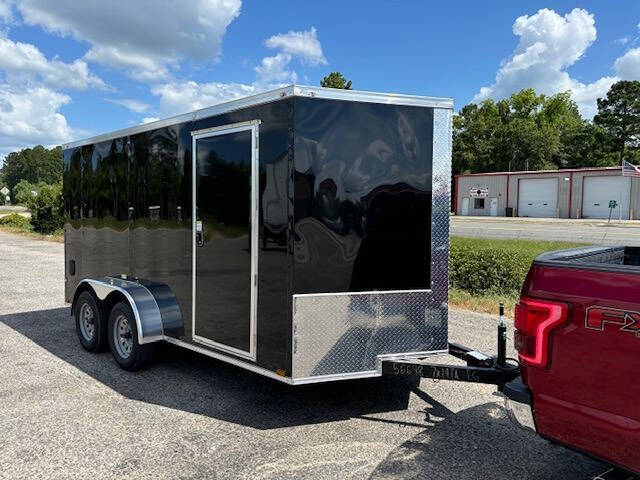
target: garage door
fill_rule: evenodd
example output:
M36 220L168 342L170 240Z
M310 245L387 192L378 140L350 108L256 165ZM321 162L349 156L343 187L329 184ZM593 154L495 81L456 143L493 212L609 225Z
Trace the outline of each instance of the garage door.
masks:
M584 178L583 189L583 195L582 218L608 218L609 212L609 201L615 200L618 205L612 212L612 218L616 218L629 219L631 177L613 176L588 176Z
M557 216L558 178L527 178L519 180L518 203L518 216L523 217L547 217L552 218Z

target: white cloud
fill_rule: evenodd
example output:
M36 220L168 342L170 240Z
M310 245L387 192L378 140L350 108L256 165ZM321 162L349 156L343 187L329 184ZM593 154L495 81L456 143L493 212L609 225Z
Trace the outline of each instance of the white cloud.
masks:
M614 43L621 45L625 45L629 42L629 38L627 37L623 37L614 40Z
M90 2L79 2L75 0L23 0L17 7L26 23L30 25L40 25L50 32L88 42L92 46L86 56L88 60L124 70L132 78L142 81L155 81L167 78L171 68L177 68L180 61L186 58L198 61L216 61L220 55L222 39L228 25L240 14L241 0L195 0L180 3L152 0L137 0L134 12L129 2L106 0L94 0Z
M50 145L58 144L73 139L74 133L63 115L58 112L59 108L71 101L69 96L49 89L45 87L31 87L23 88L10 86L9 84L0 84L0 156L21 148L37 144Z
M160 107L163 114L170 115L180 114L249 95L297 81L298 75L290 66L293 59L298 58L310 64L326 63L315 28L305 32L290 32L271 37L266 42L268 47L283 50L275 55L264 57L259 65L254 68L256 75L255 79L251 84L239 83L225 83L219 82L199 83L192 81L180 81L168 82L152 87L151 93L160 98Z
M488 98L497 99L505 98L524 88L534 88L537 92L550 95L570 90L584 118L591 118L596 112L596 99L605 96L611 85L621 78L640 79L640 49L631 50L617 60L614 65L615 76L605 76L589 84L585 84L571 77L566 69L580 59L596 38L596 30L594 16L583 9L577 8L563 16L550 9L542 9L532 16L524 15L516 19L513 28L514 34L520 37L517 47L509 58L503 61L496 75L495 83L487 87L482 87L472 100L478 102Z
M223 83L215 82L199 84L193 81L183 81L179 82L163 84L152 87L152 93L160 98L160 103L163 113L167 115L173 115L187 112L207 107L215 104L249 95L256 92L256 87L239 83Z
M158 117L148 116L150 117L144 117L141 122L141 124L145 124L154 122L160 120L160 118Z
M583 9L576 9L563 17L548 9L541 9L535 15L529 16L525 15L517 18L513 26L513 32L521 38L511 57L503 62L496 76L495 83L488 87L483 87L473 100L479 101L490 97L496 99L506 97L523 88L532 87L541 93L555 93L573 87L572 80L564 69L577 61L596 38L596 32L593 16Z
M9 23L13 20L13 16L12 11L13 0L0 0L0 21L5 21L3 22Z
M287 33L275 35L267 39L265 43L267 47L280 50L285 53L299 57L302 61L312 65L327 64L327 61L323 54L321 44L317 37L316 29L313 27L308 31L297 32L292 30Z
M8 38L0 36L0 71L4 71L12 84L17 84L29 80L34 79L53 87L80 89L93 88L107 89L106 84L97 76L91 73L86 62L78 59L71 63L66 63L56 59L48 60L35 45L19 42L15 42Z
M75 131L68 125L65 117L60 111L61 107L71 102L71 98L57 89L81 89L96 88L104 90L110 89L104 81L90 71L86 62L80 59L67 64L56 57L49 59L34 45L8 39L8 30L0 31L0 71L2 75L0 83L0 158L11 151L37 144L54 145L67 141L80 132Z
M254 68L257 75L256 84L267 87L274 84L293 83L297 82L297 76L296 72L286 69L292 58L292 54L282 53L278 53L277 55L263 58L262 63Z
M132 99L124 98L118 99L104 98L105 101L124 107L134 112L139 113L143 113L149 111L152 106L144 102L136 99Z
M617 59L614 64L614 69L619 77L622 79L632 80L636 80L640 79L640 47L628 50L625 54Z
M170 77L169 69L164 61L156 59L134 52L128 52L115 47L106 47L99 46L91 48L85 55L85 58L89 61L110 67L123 69L128 77L140 82L151 82L164 80Z
M597 112L597 98L605 97L611 86L620 79L613 76L601 77L596 81L589 84L583 84L579 82L575 82L571 88L572 92L572 98L577 104L580 112L583 117L590 120Z

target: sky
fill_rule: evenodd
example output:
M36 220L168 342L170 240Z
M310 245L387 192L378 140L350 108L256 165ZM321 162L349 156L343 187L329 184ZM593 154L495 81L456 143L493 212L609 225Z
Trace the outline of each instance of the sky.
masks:
M342 1L225 0L0 0L0 159L12 151L40 144L51 146L179 114L290 83L317 85L323 76L336 69L352 80L354 89L454 98L456 108L490 98L498 100L529 86L546 95L571 90L582 115L590 120L596 111L596 99L605 95L611 84L620 79L640 79L640 2L636 0L565 2L510 0L483 2L359 0Z

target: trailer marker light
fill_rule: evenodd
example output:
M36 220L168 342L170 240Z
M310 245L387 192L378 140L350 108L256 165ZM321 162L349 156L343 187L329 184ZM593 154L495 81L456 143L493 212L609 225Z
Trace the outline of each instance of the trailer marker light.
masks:
M515 309L515 317L514 322L516 330L514 342L521 361L532 366L545 367L548 361L549 339L551 331L566 320L568 315L568 306L564 303L536 300L521 298Z
M281 369L277 369L276 371L276 375L277 373L278 375L283 377L287 375L286 374L285 370Z

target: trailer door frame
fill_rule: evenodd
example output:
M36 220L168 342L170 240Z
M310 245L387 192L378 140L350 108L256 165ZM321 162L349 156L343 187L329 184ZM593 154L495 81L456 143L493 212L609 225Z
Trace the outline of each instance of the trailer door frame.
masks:
M259 221L259 128L260 120L252 120L252 121L229 124L191 132L192 138L192 340L196 342L251 361L256 361L257 326L258 249ZM251 209L250 213L251 223L250 233L251 237L250 293L249 350L245 351L207 338L198 336L196 332L196 293L197 271L196 261L197 257L197 167L197 140L215 136L225 135L244 131L251 131Z

